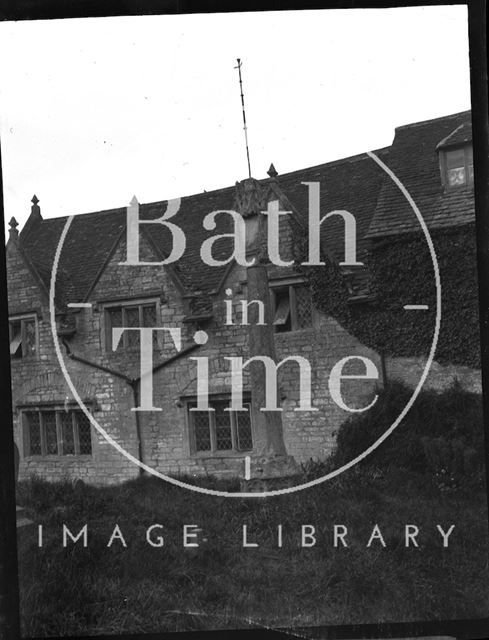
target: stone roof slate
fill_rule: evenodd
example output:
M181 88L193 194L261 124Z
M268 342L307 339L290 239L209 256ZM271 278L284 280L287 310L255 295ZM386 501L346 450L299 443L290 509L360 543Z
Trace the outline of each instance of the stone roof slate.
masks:
M464 140L470 130L470 112L467 111L436 119L404 126L397 128L395 136L389 155L388 166L400 180L413 198L429 228L439 228L464 225L474 221L474 196L473 185L448 189L442 186L437 146L442 142L450 140L450 144L459 143ZM397 186L391 179L386 177L383 181L376 209L367 234L367 239L389 236L420 230L420 225L411 207Z
M409 205L393 182L366 153L281 175L272 179L275 186L293 206L307 225L308 211L308 189L302 182L320 182L320 216L333 210L344 209L354 214L357 224L357 248L359 261L365 256L371 239L420 229L419 224ZM373 152L401 179L413 197L428 225L438 227L464 224L474 219L473 188L454 189L445 192L441 184L436 147L440 142L457 143L470 132L470 111L397 128L393 146ZM125 231L126 221L126 207L74 216L60 259L56 302L61 304L85 300ZM223 214L216 218L217 228L207 232L202 225L203 217L211 211L234 209L235 187L229 187L182 198L179 211L172 220L185 231L187 244L184 256L169 268L185 293L210 294L217 290L228 268L207 266L200 258L200 246L207 237L232 232L230 216ZM42 219L38 216L27 223L18 237L47 288L56 248L68 217ZM322 248L341 262L344 255L344 224L341 216L333 216L321 226ZM154 251L155 259L164 260L170 249L170 232L161 225L142 225L141 229ZM139 205L141 219L156 219L166 211L167 201ZM214 244L214 255L222 259L230 255L231 239L221 239ZM355 267L355 277L360 289L369 276L363 267Z

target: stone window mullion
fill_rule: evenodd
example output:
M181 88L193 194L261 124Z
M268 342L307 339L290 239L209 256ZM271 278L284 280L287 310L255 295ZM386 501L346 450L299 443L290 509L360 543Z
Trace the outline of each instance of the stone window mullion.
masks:
M24 320L20 320L21 328L21 343L22 357L25 357L27 354L26 333L25 323Z
M121 307L122 326L125 327L127 326L126 309L123 307ZM126 331L125 330L122 334L122 341L125 349L128 345L128 336Z
M61 422L60 411L55 411L56 432L57 440L57 446L58 456L64 455L64 438L62 426Z
M209 423L210 431L211 451L213 452L217 450L217 439L216 434L215 415L215 411L214 411L210 409L209 412Z
M236 451L239 450L238 436L237 431L237 420L236 411L231 411L227 413L229 413L231 432L232 450Z
M291 321L291 330L296 330L298 327L297 315L296 300L296 295L295 288L292 284L289 287L289 294Z
M30 431L30 427L26 412L21 412L21 418L23 437L23 449L24 457L31 456Z
M44 420L43 414L42 410L38 412L39 416L40 439L41 441L41 455L46 457L47 453L46 436Z
M74 447L75 455L80 455L80 448L79 433L78 426L76 418L75 413L73 410L71 413L71 417L73 433L74 443Z

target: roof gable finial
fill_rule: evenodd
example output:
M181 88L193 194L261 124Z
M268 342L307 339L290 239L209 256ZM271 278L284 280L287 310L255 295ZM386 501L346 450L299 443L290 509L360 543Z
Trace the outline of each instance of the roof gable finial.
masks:
M39 200L35 194L34 194L31 200L32 204L31 209L31 216L32 214L37 217L41 217L41 213L40 208L38 204Z
M278 173L275 168L273 163L272 162L267 172L267 175L271 178L276 178L278 175Z
M18 239L19 232L17 231L18 223L15 218L16 217L12 217L8 224L9 224L9 239L15 241Z

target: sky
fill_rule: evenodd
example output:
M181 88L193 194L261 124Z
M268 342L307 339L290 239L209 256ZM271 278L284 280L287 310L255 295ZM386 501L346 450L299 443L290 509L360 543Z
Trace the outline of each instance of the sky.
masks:
M22 227L27 219L33 194L37 195L44 219L126 206L135 194L140 202L153 202L228 186L248 176L236 58L241 58L252 175L263 179L272 161L279 174L391 145L395 127L470 109L467 9L464 5L377 9L292 11L71 19L63 20L8 22L0 23L0 121L5 217L7 222L13 215Z

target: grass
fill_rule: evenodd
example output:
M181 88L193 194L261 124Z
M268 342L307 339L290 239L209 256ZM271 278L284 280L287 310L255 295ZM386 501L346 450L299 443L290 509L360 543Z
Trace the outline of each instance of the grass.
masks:
M21 532L19 543L22 635L27 636L56 636L136 633L246 627L256 625L278 627L427 621L482 618L489 615L489 563L487 502L484 475L482 399L455 386L442 394L424 391L399 427L371 456L337 478L297 493L265 499L232 499L198 494L149 476L117 486L98 488L68 482L51 484L34 479L19 485L18 500L35 523L43 525L44 545L38 548L36 527ZM374 408L364 416L352 417L339 429L335 454L327 461L311 461L304 467L309 479L323 476L328 470L347 461L377 439L400 412L412 392L395 383L382 391ZM199 548L183 548L183 524L199 524L206 539ZM87 549L80 542L62 547L62 524L76 534L87 522L89 531ZM164 547L155 548L146 543L146 528L157 523L163 525ZM333 547L332 536L334 523L348 527L348 548ZM301 547L301 525L315 525L318 544L308 548ZM405 548L404 528L407 523L419 527L419 548ZM237 482L206 478L207 487L236 492ZM128 545L125 549L117 539L110 548L106 546L117 523ZM448 548L443 548L437 524L445 529L455 524ZM366 547L375 524L379 525L387 548L377 541ZM249 538L259 547L242 548L242 525L248 526ZM277 525L283 526L283 547L277 547ZM196 480L181 478L191 484Z
M485 617L489 613L488 588L489 583L486 500L482 484L441 491L434 475L393 469L380 473L364 465L320 486L296 494L268 499L230 499L199 495L147 476L115 487L99 488L34 480L20 484L18 502L26 508L30 517L44 528L44 546L38 549L36 528L21 533L20 544L21 619L23 636L45 636L134 633L246 627L252 624L278 627ZM182 548L182 524L199 524L208 540L197 549ZM62 523L75 533L88 522L89 544L85 549L80 542L62 548ZM156 522L164 525L165 546L155 549L145 542L145 529ZM303 523L317 526L317 545L310 548L300 548L300 527ZM331 531L334 523L347 525L349 548L333 548ZM415 523L420 529L420 548L404 548L404 524ZM387 546L365 547L375 522L379 524ZM456 524L448 549L443 549L435 527ZM106 545L117 522L125 538L127 549L116 541L109 549ZM261 546L242 549L242 525L247 524L251 539ZM276 525L283 524L283 548L276 548Z

